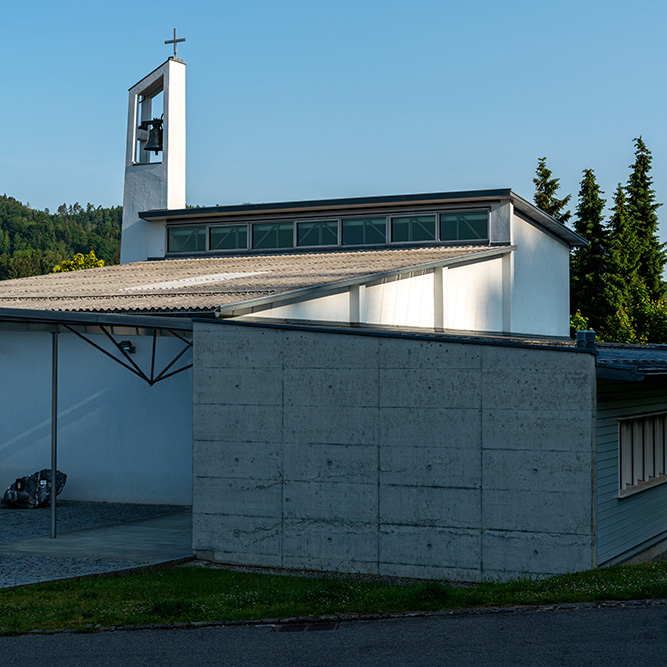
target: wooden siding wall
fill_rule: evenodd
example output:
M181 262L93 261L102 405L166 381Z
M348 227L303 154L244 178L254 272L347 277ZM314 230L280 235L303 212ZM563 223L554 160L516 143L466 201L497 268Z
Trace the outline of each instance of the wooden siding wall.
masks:
M623 560L632 556L643 543L647 548L667 535L667 484L661 484L621 499L617 498L619 489L619 463L618 418L663 410L667 411L667 385L665 381L647 379L640 383L598 380L597 444L598 528L598 564Z

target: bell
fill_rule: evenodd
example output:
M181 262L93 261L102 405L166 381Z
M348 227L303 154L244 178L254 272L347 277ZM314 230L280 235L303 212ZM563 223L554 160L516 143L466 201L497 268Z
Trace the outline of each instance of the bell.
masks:
M154 125L150 128L148 139L146 143L143 147L145 151L154 151L157 156L158 152L163 150L163 130L161 126Z

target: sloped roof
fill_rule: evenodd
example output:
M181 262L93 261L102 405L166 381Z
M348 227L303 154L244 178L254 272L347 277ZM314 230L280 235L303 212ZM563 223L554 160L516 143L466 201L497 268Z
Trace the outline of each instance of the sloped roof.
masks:
M135 313L204 313L213 311L221 306L344 280L445 261L468 258L479 253L497 253L499 249L485 245L460 247L428 247L393 249L253 254L171 260L149 261L19 279L0 282L0 308L73 311ZM510 248L504 247L499 250L507 252Z
M646 345L638 345L607 343L597 342L597 368L598 377L609 379L628 380L640 381L651 376L667 376L667 345L650 344Z

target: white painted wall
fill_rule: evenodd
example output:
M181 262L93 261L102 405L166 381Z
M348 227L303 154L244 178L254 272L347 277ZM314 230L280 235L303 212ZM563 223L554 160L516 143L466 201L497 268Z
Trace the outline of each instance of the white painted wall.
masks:
M357 317L348 292L320 297L282 306L278 304L271 308L238 318L265 318L349 323L356 322L372 325L401 326L424 328L433 328L435 324L435 274L431 271L420 275L409 275L377 284L356 286L359 292ZM443 269L443 294L444 327L449 329L482 331L496 333L503 331L503 264L506 260L500 257L475 263Z
M511 330L516 333L547 335L569 337L569 247L552 236L515 215L512 215L512 243L518 246L512 257L513 286L511 292Z
M139 212L154 209L185 209L185 65L182 61L171 58L129 90L129 95L121 251L121 263L129 263L164 256L166 252L165 223L150 223L137 217ZM163 87L164 128L162 162L150 164L136 164L135 151L140 97L144 91L152 89L161 79Z
M349 296L348 291L305 301L284 305L280 305L252 314L251 317L322 321L337 322L349 322Z
M434 299L433 272L425 274L402 278L371 286L366 289L366 315L363 321L369 324L422 327L434 327Z
M503 328L503 275L502 268L503 258L497 258L483 262L444 269L444 325L446 329L493 332L501 332Z
M69 475L62 499L97 501L190 505L191 496L192 388L191 371L185 371L152 387L71 333L60 333L59 338L59 402L58 469ZM51 362L51 335L47 333L2 331L0 338L0 494L17 478L50 466ZM126 336L138 348L133 358L141 367L150 369L152 337ZM169 338L157 338L158 364L168 361L182 348L182 342ZM107 350L111 347L103 335L90 337Z

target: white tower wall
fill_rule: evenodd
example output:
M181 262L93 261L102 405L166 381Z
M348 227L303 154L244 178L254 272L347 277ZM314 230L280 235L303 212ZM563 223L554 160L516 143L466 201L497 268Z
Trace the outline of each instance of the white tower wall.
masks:
M150 223L139 218L139 212L154 209L180 209L185 207L185 63L178 58L170 58L129 90L128 116L121 247L121 264L165 256L166 250L166 236L164 223ZM163 92L163 149L160 162L149 163L146 151L138 148L137 129L142 120L150 120L151 111L148 104L141 104L142 98L151 98Z

